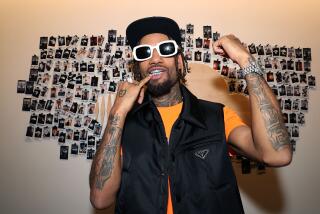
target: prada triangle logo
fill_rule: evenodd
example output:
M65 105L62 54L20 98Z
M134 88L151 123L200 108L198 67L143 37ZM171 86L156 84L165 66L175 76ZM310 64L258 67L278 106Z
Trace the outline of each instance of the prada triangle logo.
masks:
M200 158L204 160L207 156L209 152L209 149L205 149L197 151L193 154L195 154L195 156Z

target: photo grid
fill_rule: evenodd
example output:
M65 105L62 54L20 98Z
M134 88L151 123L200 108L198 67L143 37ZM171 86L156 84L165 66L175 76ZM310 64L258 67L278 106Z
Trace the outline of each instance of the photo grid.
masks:
M83 156L87 159L92 159L100 144L103 133L102 122L98 120L97 113L98 109L97 102L100 96L116 93L118 81L127 81L132 79L132 72L131 68L132 56L131 50L124 36L118 35L117 30L112 29L107 31L107 35L59 36L46 36L40 37L39 46L39 52L31 57L31 62L28 80L17 80L17 93L25 94L22 105L22 111L30 112L30 118L26 130L26 137L33 139L55 139L60 147L60 159L67 159L71 156ZM305 124L305 114L308 110L309 90L316 87L315 77L311 72L311 48L298 48L274 45L252 44L248 45L244 44L265 71L265 78L275 94L278 98L286 125L291 138L291 142L294 149L299 138L299 128ZM213 32L212 26L203 26L203 32L201 36L195 36L194 24L187 24L185 29L180 30L182 38L182 47L186 58L189 62L209 65L216 72L222 75L227 83L229 92L249 95L242 71L238 66L229 59L213 54L212 43L219 39L220 35L218 31ZM242 159L242 165L248 163ZM244 171L248 170L245 166Z

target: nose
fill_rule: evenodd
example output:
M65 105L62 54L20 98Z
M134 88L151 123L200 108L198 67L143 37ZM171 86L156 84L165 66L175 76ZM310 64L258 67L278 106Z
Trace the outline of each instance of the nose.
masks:
M150 64L157 64L162 61L162 57L161 57L156 49L153 49L152 56L150 59Z

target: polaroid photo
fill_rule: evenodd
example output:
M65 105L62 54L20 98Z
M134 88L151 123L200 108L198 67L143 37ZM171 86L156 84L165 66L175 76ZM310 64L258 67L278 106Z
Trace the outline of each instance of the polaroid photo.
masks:
M79 40L79 37L76 35L74 35L71 40L70 45L72 46L76 46Z
M62 58L67 59L69 59L71 52L71 50L67 48L65 49L64 49L62 54Z
M95 103L89 103L87 106L87 114L90 115L94 114L95 108Z
M203 46L203 39L199 37L198 37L195 42L196 44L196 48L202 48Z
M90 85L93 87L97 87L98 86L98 82L99 78L97 76L93 76L91 77L91 81Z
M116 92L117 87L117 83L113 81L112 80L109 84L109 86L108 91L111 92Z
M39 56L35 55L33 55L31 61L31 66L37 66L39 63Z
M307 78L305 73L301 73L303 74L299 74L300 79L300 83L303 84L307 84Z
M78 49L78 52L76 57L80 59L82 59L86 57L87 53L87 48L85 47L80 47L82 48Z
M95 136L91 135L88 135L87 145L90 147L96 146L95 145Z
M283 79L282 72L281 71L277 71L275 75L276 77L276 82L279 83L277 84L282 83Z
M221 71L221 75L225 76L226 78L228 76L229 72L229 66L227 65L223 65Z
M311 62L309 61L304 61L304 71L309 72L311 71Z
M217 41L220 37L220 33L216 32L215 31L212 35L212 39L214 42Z
M280 56L283 57L287 57L287 47L284 46L280 48Z
M58 137L59 135L59 130L57 126L53 126L51 129L51 136L54 137Z
M73 112L71 113L76 114L78 110L78 103L77 102L73 102L70 108L70 112Z
M86 141L87 139L88 131L86 129L82 129L80 132L80 140L82 141Z
M72 125L73 120L73 116L69 115L69 116L65 118L65 127L71 127Z
M86 88L82 90L81 100L84 101L88 101L89 99L89 90Z
M61 59L62 57L63 51L60 47L59 49L56 49L54 57L56 59Z
M74 49L73 47L70 53L70 56L69 57L73 59L76 59L77 54L78 50L76 47Z
M299 112L297 115L297 120L298 124L303 125L305 124L305 116L303 112Z
M292 127L292 137L294 137L298 138L299 136L299 126L296 125Z
M65 127L65 118L61 118L61 116L58 121L58 128L60 129L64 129Z
M102 127L101 124L97 123L94 125L94 129L93 132L94 130L94 135L99 137L100 136L102 131Z
M118 59L122 58L123 52L123 51L119 49L115 51L115 52L114 58L116 59Z
M202 52L201 51L198 51L194 52L194 61L202 61Z
M65 46L66 43L65 38L64 36L58 36L58 46Z
M286 94L286 90L285 85L279 85L278 88L279 96L285 96Z
M80 139L80 132L77 128L76 130L75 128L73 136L73 141L79 141Z
M303 57L302 50L301 48L296 48L295 51L295 56L297 59L301 59Z
M75 84L74 84L76 77L76 73L75 75L74 73L75 76L72 76L73 79L71 80L72 81L68 80L67 89L69 89L73 90L75 88Z
M86 154L87 148L87 144L85 142L81 142L80 145L79 150L79 154Z
M78 144L74 143L71 145L71 150L70 154L73 155L78 155L79 149L79 148Z
M185 54L185 57L187 61L192 61L193 52L192 49L187 49L184 54Z
M203 54L203 62L206 63L211 63L211 53L207 52L206 52L204 53Z
M182 41L181 39L181 41L184 42L185 41L186 31L185 29L180 29L180 33Z
M53 47L57 46L56 45L56 39L57 41L56 37L52 36L50 38L49 36L49 41L48 46Z
M60 98L56 100L55 101L55 110L62 110L62 104L63 102L61 98Z
M277 96L279 95L278 88L276 85L272 85L271 88L272 90L276 97Z
M294 70L294 61L291 59L287 61L287 70Z
M27 127L26 133L26 137L33 137L34 133L34 127L30 125L30 126Z
M97 55L96 53L96 58L99 59L103 59L104 55L103 49L100 47L96 50Z
M210 49L210 39L204 39L203 42L203 48L206 49Z
M104 47L104 52L109 53L111 53L113 46L113 44L108 42L107 42Z
M228 83L228 89L230 93L234 93L236 90L236 81L234 80L229 80Z
M44 109L48 111L51 111L54 103L53 100L47 100L45 104L45 105Z
M31 81L36 82L38 78L38 69L30 69L29 76L29 81Z
M44 125L45 123L45 119L46 115L42 113L41 112L38 116L37 124L40 125Z
M24 80L18 80L17 85L17 93L25 93L26 91L26 81Z
M300 99L295 99L294 101L293 99L292 106L292 110L295 111L299 111L300 109Z
M69 35L65 37L66 39L65 38L66 42L66 46L70 46L71 40L72 42L72 37Z
M42 128L40 127L36 127L35 130L34 137L37 138L42 138Z
M92 59L93 59L96 53L96 48L94 47L90 47L87 54L87 58Z
M84 74L83 77L83 86L89 86L91 82L91 76L90 76L86 74Z
M273 52L271 45L268 44L264 47L265 51L265 55L268 56L272 56Z
M301 99L300 102L301 100L300 105L301 110L306 111L308 111L308 99Z
M275 58L276 57L280 56L280 50L278 46L276 44L272 49L272 54Z
M306 99L309 95L309 86L302 86L301 90L301 94L303 98L304 96Z
M236 87L236 92L239 93L243 93L244 89L246 85L246 82L243 80L241 80L237 82Z
M252 44L248 45L248 49L251 55L252 54L253 55L257 53L256 47L254 43L250 43Z
M192 37L188 35L186 38L186 47L189 48L193 48L193 41L194 41Z
M299 81L299 77L297 73L296 72L292 72L290 76L291 78L291 82L294 83L298 83Z
M109 30L108 33L108 43L116 43L116 37L117 31L115 30Z
M40 53L40 59L42 59L42 60L47 58L47 55L48 51L46 50L41 50Z
M22 111L30 111L31 102L31 98L23 98Z
M289 116L289 123L295 124L296 122L297 124L296 117L296 113L290 113Z
M45 124L47 124L52 125L53 123L53 114L49 113L47 115L46 113L45 120Z
M59 131L58 143L65 143L66 139L66 135L65 131Z
M294 93L293 91L294 96L300 97L301 95L301 89L300 85L295 85L293 89Z
M68 160L69 146L62 145L61 147L60 145L60 159L63 160Z
M264 65L265 69L271 69L272 68L272 64L270 58L268 57L267 56L264 60Z
M291 48L288 48L287 56L290 58L295 58L295 49L293 47L289 47Z
M93 148L89 148L87 151L87 158L88 160L92 160L94 156L95 152L95 150Z
M48 45L48 37L40 37L39 48L40 50L47 49Z
M87 46L88 44L88 37L85 35L84 34L81 38L80 43L81 46Z
M92 131L94 131L95 125L99 123L95 120L93 118L88 126L88 129Z
M187 24L186 27L186 33L189 34L194 34L194 25L192 24Z
M38 115L34 113L33 112L30 116L29 123L35 125L37 124L37 121Z
M287 85L286 88L286 95L289 96L293 96L293 86L291 85Z
M74 126L74 127L79 128L82 126L82 117L78 116L76 117L75 117L73 122Z
M93 34L90 38L90 46L97 46L98 39L97 36L93 36Z
M212 27L210 26L203 26L203 37L208 39L211 38L212 38Z
M306 61L311 61L312 60L311 55L311 48L303 48L303 60Z
M69 141L73 140L73 129L67 128L66 131L66 140L70 140Z
M125 42L124 37L120 35L120 36L116 38L116 46L124 46Z
M84 114L85 110L85 105L83 103L79 103L81 104L79 105L77 114L82 115Z
M43 129L43 138L50 138L51 134L50 132L50 128L47 126L46 125Z
M286 99L284 102L284 109L287 110L291 110L292 108L292 100L290 99Z
M92 118L90 116L86 115L85 117L84 115L83 124L85 127L88 127L92 120Z
M31 112L32 111L36 111L37 110L37 106L38 100L36 99L32 99L30 107Z
M286 70L283 74L283 80L285 84L290 84L291 82L290 83L291 78L290 77L290 73L287 71Z
M264 48L261 44L257 46L256 45L257 52L259 56L261 56L265 55Z
M103 43L105 39L106 38L102 35L98 36L97 37L97 44L98 46L102 46Z
M313 88L316 87L316 81L315 76L311 75L310 75L307 77L308 83L309 88Z

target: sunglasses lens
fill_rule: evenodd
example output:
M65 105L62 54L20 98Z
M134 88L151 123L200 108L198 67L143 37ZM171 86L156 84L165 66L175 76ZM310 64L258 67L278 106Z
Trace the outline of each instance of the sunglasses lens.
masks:
M148 47L140 47L136 49L136 55L138 59L142 60L147 58L150 57L151 53L151 49Z
M159 46L159 48L161 55L165 56L173 54L176 50L174 43L170 42L166 42L168 43L164 43Z

